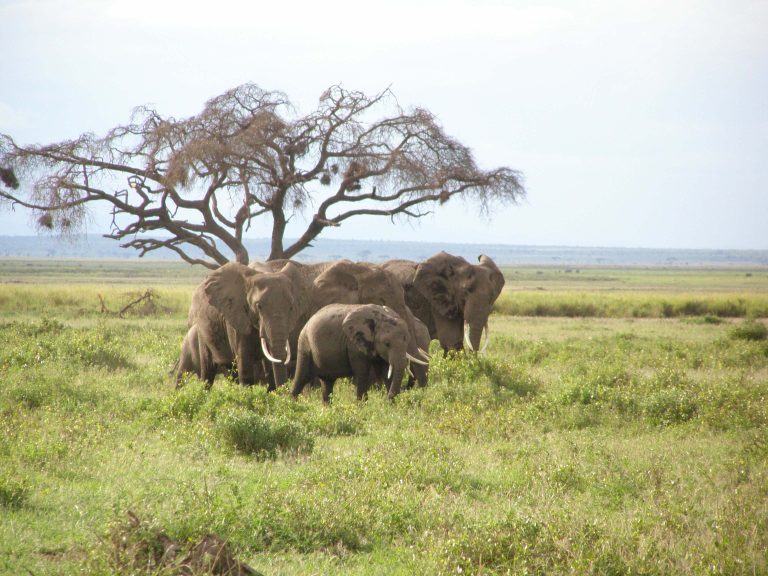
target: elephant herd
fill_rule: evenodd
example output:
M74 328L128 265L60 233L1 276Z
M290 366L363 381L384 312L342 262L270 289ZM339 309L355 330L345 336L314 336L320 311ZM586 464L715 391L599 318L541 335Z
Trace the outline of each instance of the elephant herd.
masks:
M420 263L406 260L392 260L379 265L344 260L311 264L282 260L246 265L230 262L213 271L194 291L188 318L188 332L183 340L177 374L177 387L186 373L193 373L211 387L217 374L235 369L238 381L245 386L264 381L271 390L293 377L292 395L297 396L309 381L320 381L324 402L329 402L335 379L352 376L359 399L363 399L373 381L385 381L390 399L398 394L407 370L420 387L427 384L430 340L438 339L444 351L463 349L465 341L470 350L481 350L482 333L487 331L489 314L504 285L503 275L491 259L482 255L474 265L459 257L442 252Z

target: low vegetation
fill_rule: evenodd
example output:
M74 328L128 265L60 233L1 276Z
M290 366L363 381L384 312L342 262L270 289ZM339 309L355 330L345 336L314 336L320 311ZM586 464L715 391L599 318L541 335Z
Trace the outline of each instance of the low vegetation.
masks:
M316 390L293 402L286 389L243 388L221 376L209 392L193 377L177 392L169 375L185 329L189 287L155 287L157 308L121 318L100 313L98 293L117 310L145 286L84 284L69 292L65 284L0 285L0 486L0 574L166 574L171 570L156 556L159 535L180 546L179 559L214 534L236 558L264 574L682 574L758 574L768 572L768 348L758 304L768 288L764 280L752 290L704 292L704 302L744 299L747 311L737 319L705 309L690 315L636 315L616 306L598 289L565 291L559 296L605 302L610 315L511 316L504 313L516 292L507 292L491 322L494 339L483 357L435 354L429 388L406 391L391 404L382 390L374 390L366 403L356 403L352 386L339 382L332 406L323 406ZM660 294L647 288L633 292L634 303L654 301ZM668 302L681 303L691 297L664 289Z

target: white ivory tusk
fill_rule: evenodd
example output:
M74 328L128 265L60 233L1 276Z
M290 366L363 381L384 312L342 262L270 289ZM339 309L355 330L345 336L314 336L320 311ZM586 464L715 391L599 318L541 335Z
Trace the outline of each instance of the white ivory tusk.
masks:
M468 323L465 323L464 330L464 339L467 345L471 351L475 351L470 340L469 335L469 330L470 328Z
M427 361L431 360L431 356L428 352L423 349L419 347L417 347L418 350L421 354Z
M286 341L286 347L285 345L286 355L286 359L284 363L287 365L290 362L291 358L291 352L290 345L288 341Z
M486 324L484 328L484 331L485 339L480 351L482 354L486 349L489 343L490 339L490 335L488 325Z
M261 340L262 350L267 359L274 363L282 364L282 361L272 356L270 353L265 339L262 336Z
M410 375L410 376L415 378L415 376L411 368L410 364L408 364L408 372Z
M408 353L406 353L407 358L412 362L422 365L428 365L428 362L423 361L416 358L412 356Z
M390 363L388 372L387 377L388 380L392 378L393 370L393 368L391 364Z

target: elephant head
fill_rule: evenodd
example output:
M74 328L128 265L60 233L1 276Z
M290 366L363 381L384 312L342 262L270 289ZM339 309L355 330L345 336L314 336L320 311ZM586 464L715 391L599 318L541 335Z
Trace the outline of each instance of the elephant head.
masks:
M409 356L407 352L409 334L406 322L393 310L384 306L368 305L362 306L346 315L342 323L342 330L348 341L350 347L374 361L379 358L389 364L389 377L391 381L388 395L391 399L399 393L401 384L407 365Z
M365 304L375 304L388 307L396 313L405 322L408 332L408 352L422 364L429 359L425 351L419 350L413 313L406 305L402 286L393 273L378 266L342 260L334 263L314 280L314 292L317 307L332 303ZM426 371L420 379L420 385L426 384Z
M413 285L429 302L432 308L438 339L445 350L462 348L462 336L470 348L475 351L480 349L483 329L487 331L488 318L493 306L505 283L503 275L495 264L489 257L482 255L478 258L480 264L472 265L462 258L441 252L418 265Z
M205 284L205 292L210 302L222 315L226 321L239 335L248 336L250 341L257 342L257 349L249 352L256 358L259 345L265 358L272 362L276 387L282 385L287 378L286 365L290 360L289 337L308 305L308 290L295 264L289 262L277 272L267 272L235 263L228 263L210 275Z

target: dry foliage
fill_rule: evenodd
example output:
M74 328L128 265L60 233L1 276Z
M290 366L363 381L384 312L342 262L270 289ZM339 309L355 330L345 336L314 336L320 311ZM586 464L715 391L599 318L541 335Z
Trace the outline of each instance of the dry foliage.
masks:
M200 576L205 575L228 576L248 576L259 575L257 571L235 558L225 541L213 534L207 534L193 544L184 546L174 541L161 531L140 520L134 513L129 511L127 521L114 527L109 536L110 560L113 566L118 572L129 571L140 571L144 574L163 576Z
M41 146L20 146L9 135L0 135L0 199L37 211L40 229L66 233L81 229L92 203L111 204L112 224L110 236L143 254L163 247L174 251L184 260L214 268L232 259L248 263L248 254L242 243L243 233L256 224L269 228L272 241L270 259L292 257L305 248L326 228L340 225L349 218L362 215L417 218L429 213L428 207L443 204L457 194L474 200L485 213L493 202L516 202L525 194L520 173L505 167L484 171L477 166L469 149L447 135L431 113L423 109L403 110L389 90L372 96L334 86L322 94L316 111L298 116L285 95L247 83L210 100L199 114L183 119L162 116L151 107L137 108L132 123L115 127L102 138L86 133L73 140ZM284 245L286 222L299 213L308 216L306 229L294 243Z

